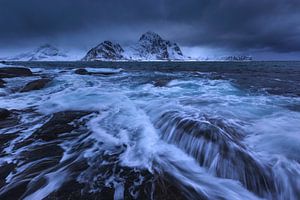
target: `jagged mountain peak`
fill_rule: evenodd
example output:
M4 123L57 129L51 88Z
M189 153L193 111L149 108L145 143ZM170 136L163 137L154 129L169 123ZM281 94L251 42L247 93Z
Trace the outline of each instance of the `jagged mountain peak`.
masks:
M113 51L118 51L122 52L124 51L120 44L107 40L104 41L97 46L96 48L100 49L102 48L111 49Z
M183 55L181 51L181 50L177 44L163 39L161 36L154 32L150 31L148 31L141 36L139 40L137 49L138 49L141 56L141 57L152 60L170 60L183 59Z
M158 34L152 31L148 31L143 34L141 36L139 40L140 41L146 41L144 40L149 41L161 41L163 40L161 36Z
M163 39L160 35L152 31L148 31L142 34L137 43L128 47L124 49L117 43L109 41L105 41L90 50L82 60L179 60L184 59L184 57L179 46L175 43Z
M122 55L124 51L120 44L110 41L106 40L90 50L82 60L119 60L124 59L123 55Z

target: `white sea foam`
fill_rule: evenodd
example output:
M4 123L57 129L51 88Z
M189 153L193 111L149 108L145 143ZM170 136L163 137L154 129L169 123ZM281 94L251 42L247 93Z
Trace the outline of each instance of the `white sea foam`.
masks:
M181 186L194 189L200 194L204 194L213 199L257 199L258 197L248 190L237 180L222 179L198 163L192 155L188 155L181 146L174 144L169 144L161 138L162 132L155 127L154 123L165 113L169 111L175 111L188 116L195 120L199 120L202 116L206 116L224 119L231 125L244 131L246 139L241 142L258 155L265 155L268 159L257 157L258 162L264 161L269 164L274 158L272 170L282 177L276 179L281 192L279 198L289 197L293 198L294 188L286 191L287 187L285 183L292 185L289 178L283 178L282 175L299 177L298 171L299 165L293 162L285 171L287 161L300 159L298 155L300 143L299 126L300 117L299 112L290 111L284 106L300 102L298 98L284 98L276 96L268 96L261 94L251 94L236 87L228 81L222 80L212 80L200 78L176 78L177 74L172 75L173 79L164 87L155 87L151 81L146 81L149 74L144 74L139 83L140 74L134 72L126 74L122 73L109 77L75 75L71 72L59 74L54 70L47 70L43 72L57 75L52 84L43 90L22 94L13 92L6 96L0 97L0 107L20 110L33 107L42 115L52 114L59 111L77 110L98 112L89 119L86 126L93 133L88 137L104 144L100 147L95 143L93 147L87 149L83 152L84 158L93 158L95 150L109 150L119 146L124 146L124 151L120 156L120 165L133 168L146 169L154 173L158 172L162 174L166 173ZM48 175L48 182L44 187L27 197L27 199L37 199L42 198L59 188L67 175L64 170ZM124 192L124 184L115 182L115 198L120 199ZM64 149L68 148L73 141L66 141ZM99 72L103 70L87 68L91 72ZM15 79L11 79L8 87L13 87ZM29 136L33 129L28 129L25 135ZM7 151L12 152L13 145L8 147ZM68 155L64 155L62 161L68 160ZM110 69L104 72L120 72ZM15 158L7 157L11 161ZM281 156L285 159L277 159ZM13 180L12 174L9 180Z

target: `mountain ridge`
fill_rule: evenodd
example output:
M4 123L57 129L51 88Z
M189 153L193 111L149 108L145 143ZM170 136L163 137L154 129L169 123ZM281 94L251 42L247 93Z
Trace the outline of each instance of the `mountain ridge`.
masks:
M88 51L82 60L86 61L105 60L183 60L185 57L182 52L179 46L175 43L164 39L159 35L151 31L148 31L139 38L138 42L130 46L123 48L120 44L113 42L109 41L105 41Z
M240 55L233 55L218 57L201 57L201 55L196 58L185 55L177 43L164 39L158 34L152 31L147 31L139 37L139 39L133 44L123 47L118 43L106 40L92 48L85 53L81 53L77 55L73 53L68 55L64 52L49 44L45 44L31 51L11 57L3 58L0 60L15 61L251 61L254 59L250 56Z

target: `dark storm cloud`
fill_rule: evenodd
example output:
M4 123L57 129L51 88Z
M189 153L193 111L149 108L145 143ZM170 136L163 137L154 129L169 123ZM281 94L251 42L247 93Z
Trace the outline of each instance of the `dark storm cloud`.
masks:
M179 41L181 45L192 46L206 46L227 48L235 50L263 49L268 51L285 52L300 51L300 0L294 0L183 0L109 0L105 1L95 0L15 0L0 0L0 42L5 45L9 45L20 40L29 40L37 38L46 38L50 40L54 38L61 38L73 40L78 43L89 41L98 41L104 39L130 40L139 34L150 29L176 41Z

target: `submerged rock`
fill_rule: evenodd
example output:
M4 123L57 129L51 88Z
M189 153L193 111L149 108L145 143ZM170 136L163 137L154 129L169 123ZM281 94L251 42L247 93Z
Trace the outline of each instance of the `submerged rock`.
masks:
M4 67L0 68L0 78L8 78L19 77L28 76L32 76L33 74L30 69L22 67Z
M32 81L26 84L20 91L21 92L28 92L34 90L38 90L43 88L52 80L48 78L43 78L41 79Z

